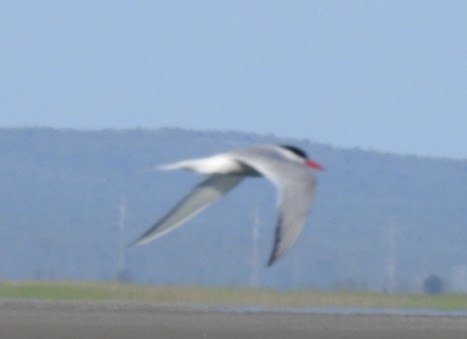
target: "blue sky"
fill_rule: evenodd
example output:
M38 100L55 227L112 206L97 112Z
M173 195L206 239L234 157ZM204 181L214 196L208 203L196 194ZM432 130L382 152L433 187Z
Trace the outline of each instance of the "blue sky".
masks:
M82 1L1 1L0 6L0 126L37 126L70 127L80 129L178 127L203 130L233 130L305 139L346 147L450 158L467 158L467 1L343 1Z

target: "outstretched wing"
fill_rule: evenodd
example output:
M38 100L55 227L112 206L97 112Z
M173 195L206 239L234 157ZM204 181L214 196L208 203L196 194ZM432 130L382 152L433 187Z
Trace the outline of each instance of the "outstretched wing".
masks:
M270 266L290 248L297 238L305 223L309 212L314 195L315 181L313 171L300 163L284 159L283 153L275 147L269 146L260 146L241 150L233 153L237 160L254 169L270 180L276 187L278 191L278 220L275 232L275 238L273 248L267 265Z
M140 237L129 245L129 247L146 243L174 229L193 217L218 199L233 188L242 180L242 176L232 175L215 175L210 177L198 185L163 218L153 226Z
M309 182L305 182L301 185L297 185L286 181L282 182L278 185L279 194L278 203L278 219L275 231L275 236L273 248L269 259L267 265L270 266L290 248L297 238L301 231L306 221L311 205L313 197L313 188Z

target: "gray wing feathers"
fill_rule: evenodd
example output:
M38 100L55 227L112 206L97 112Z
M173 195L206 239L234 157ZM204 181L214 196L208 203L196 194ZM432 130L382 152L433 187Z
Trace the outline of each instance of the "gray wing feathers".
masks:
M242 176L230 175L215 175L207 179L198 185L163 218L152 227L139 238L128 246L129 247L142 244L152 240L157 237L179 226L189 219L193 217L222 196L238 184L242 180Z
M283 189L279 203L279 214L276 228L273 248L267 265L270 266L290 248L297 238L301 231L306 221L307 217L313 197L313 187L308 183L304 181L303 186L294 188L286 187Z
M313 172L301 164L288 161L284 161L284 157L277 153L276 149L266 146L240 150L233 153L237 160L253 168L270 180L276 187L278 191L278 207L279 211L278 222L276 227L274 244L270 258L267 265L270 266L292 246L302 229L306 221L314 195L315 180Z

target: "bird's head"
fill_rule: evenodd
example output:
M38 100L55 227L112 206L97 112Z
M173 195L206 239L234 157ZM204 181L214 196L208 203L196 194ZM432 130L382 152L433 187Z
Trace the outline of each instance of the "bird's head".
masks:
M288 150L291 155L295 158L295 160L303 162L305 165L311 168L322 171L324 168L323 166L313 160L309 159L306 153L302 150L294 146L286 145L280 145L281 148Z

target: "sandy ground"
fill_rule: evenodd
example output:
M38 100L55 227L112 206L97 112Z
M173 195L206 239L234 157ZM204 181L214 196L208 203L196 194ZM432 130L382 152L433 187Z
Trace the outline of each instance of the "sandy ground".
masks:
M114 302L57 302L0 300L0 339L18 338L39 339L62 338L126 338L247 338L290 339L301 338L332 339L350 338L361 339L388 338L434 339L467 338L467 317L433 317L386 315L336 315L314 314L295 314L274 312L236 313L203 310L180 306L162 306L153 304Z

